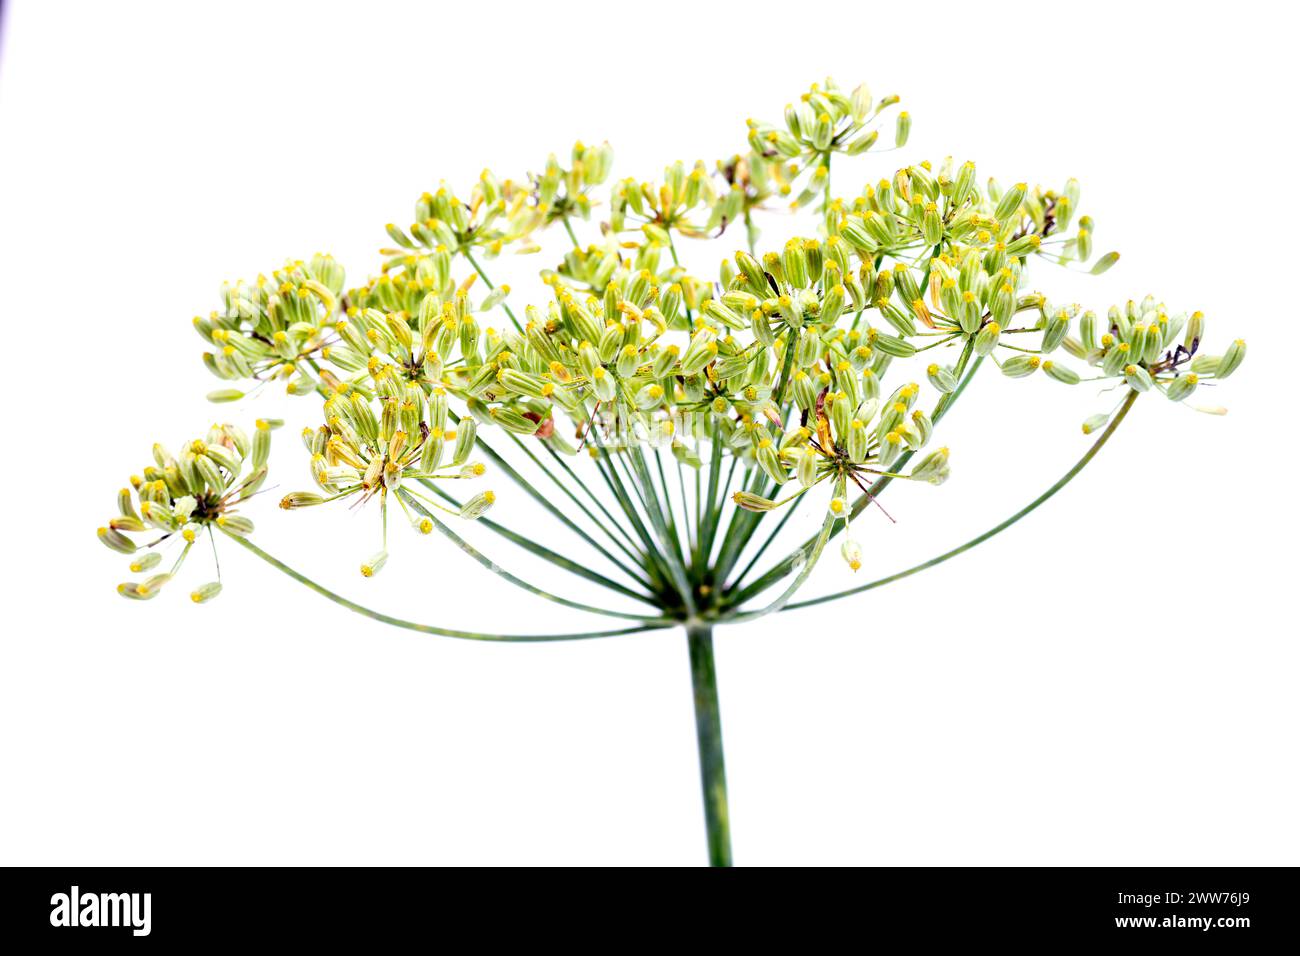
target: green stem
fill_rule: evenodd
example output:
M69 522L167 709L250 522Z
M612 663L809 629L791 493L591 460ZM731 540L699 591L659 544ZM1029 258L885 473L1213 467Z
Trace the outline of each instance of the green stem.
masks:
M248 539L223 531L226 536L285 574L334 603L379 622L419 632L460 639L495 642L545 642L586 639L637 633L674 626L680 622L665 618L648 621L641 626L606 630L536 635L512 635L465 631L409 621L391 616L360 605L328 589L294 569L265 551Z
M564 216L562 219L563 226L575 249L580 249L581 245L574 232L570 223L568 216Z
M798 569L798 573L794 580L776 599L766 606L758 610L738 612L723 615L720 620L730 623L739 623L756 619L783 610L797 591L806 583L819 560L836 525L843 525L842 521L828 514L818 535L813 541L810 552L798 551L789 558L790 570ZM738 598L734 604L739 605L742 601Z
M545 547L534 540L510 529L486 517L479 517L476 522L520 547L575 575L634 599L658 607L658 601L652 595L637 592L594 571L587 566ZM438 483L425 479L419 479L423 486L459 510L463 502L440 487Z
M398 498L419 514L429 519L436 529L455 544L466 554L482 566L512 584L543 599L578 610L605 616L645 622L656 620L656 616L624 612L595 606L572 600L542 589L522 579L503 568L461 537L405 489L398 489Z
M476 441L476 445L517 485L553 516L630 577L639 584L645 584L638 575L601 545L589 534L566 515L546 496L539 491L498 453L487 444L481 434Z
M817 605L873 589L902 579L942 563L971 549L1007 529L1042 505L1068 484L1098 453L1129 412L1138 394L1131 390L1116 415L1083 457L1055 483L1030 503L1002 522L956 548L908 569L850 589L788 605L783 609L790 610Z
M698 624L686 627L690 660L701 780L710 866L729 867L732 863L724 755L711 626Z
M490 291L496 288L485 272L471 255L466 245L461 251L467 261L482 279ZM523 329L516 317L508 305L504 301L500 303L502 308L510 319L517 331L522 333Z
M610 524L600 521L574 494L568 485L559 479L527 446L517 435L508 435L514 443L556 486L564 494L582 511L591 522L605 534L616 547L620 548L628 558L637 563L641 562L641 557L627 547L610 529L611 525L626 536L626 532L618 522L601 507ZM547 447L553 458L563 464L558 455L551 449ZM584 484L574 481L575 486L587 490ZM588 491L589 496L600 506L599 501ZM632 573L624 566L625 572Z

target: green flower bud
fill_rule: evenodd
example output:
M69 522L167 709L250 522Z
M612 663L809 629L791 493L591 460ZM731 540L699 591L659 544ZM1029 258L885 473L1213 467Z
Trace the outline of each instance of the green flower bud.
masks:
M848 243L861 252L869 254L874 252L877 242L867 231L861 219L857 217L851 216L845 218L840 225L840 234Z
M130 555L137 551L137 546L128 538L116 530L109 527L100 527L97 531L98 538L109 548L120 553Z
M701 372L704 368L718 353L718 346L713 340L714 334L711 330L702 329L693 336L681 361L681 375L686 376L691 376Z
M509 368L501 370L498 376L499 383L511 393L537 398L548 397L554 390L554 385L534 375Z
M872 343L875 350L886 355L901 358L908 358L916 353L916 348L905 340L888 334L877 334Z
M877 303L879 310L884 318L903 336L912 336L916 334L916 328L915 323L910 315L904 312L891 302L882 301Z
M1246 342L1242 339L1237 339L1229 347L1222 357L1214 371L1215 377L1219 379L1225 379L1235 371L1244 359L1246 352Z
M1083 423L1082 428L1083 434L1088 435L1101 428L1105 427L1109 420L1109 414L1097 414L1090 417Z
M850 422L846 444L846 450L851 461L858 464L866 462L868 447L868 432L863 421L855 418Z
M489 413L494 422L513 434L537 434L537 428L541 428L541 421L534 421L507 406L500 406L491 409ZM598 368L597 372L604 372L604 368Z
M136 594L138 597L147 598L154 595L160 591L163 586L171 580L172 576L169 572L155 575L136 585Z
M122 596L132 600L147 600L156 596L157 590L142 593L139 585L134 582L123 582L117 586L117 592Z
M947 447L943 447L929 454L913 467L910 475L911 479L940 483L933 480L942 474L945 478L948 470L949 451Z
M1102 370L1108 376L1119 375L1128 363L1129 365L1130 349L1128 343L1121 342L1108 348L1103 357L1102 364Z
M911 414L911 430L920 438L917 447L922 446L928 442L933 432L933 422L929 415L922 409L916 409Z
M209 582L202 585L193 591L190 596L192 601L199 604L206 603L219 595L222 589L222 584L219 582Z
M903 111L898 114L896 121L895 138L895 147L900 148L906 144L910 133L911 125L911 119L910 115L907 111Z
M652 366L652 375L656 378L665 378L676 363L679 353L679 348L675 345L670 345L661 349L656 353Z
M385 550L381 550L369 558L361 564L360 569L362 576L368 578L372 577L381 571L388 559L388 552Z
M798 453L796 465L796 472L799 482L805 487L810 487L817 481L817 468L819 457L816 451L809 446L805 446L802 452Z
M824 327L828 327L834 324L844 311L846 296L846 287L841 283L836 283L824 295L819 313L819 323Z
M1093 275L1099 275L1105 272L1113 266L1120 259L1120 253L1112 251L1100 258L1093 266L1089 272Z
M1015 378L1025 377L1033 373L1039 368L1041 361L1039 357L1035 355L1017 354L1002 364L1002 371L1004 375Z
M284 496L281 500L280 507L285 510L290 510L322 504L327 500L323 496L309 492L294 492Z
M932 362L927 369L927 375L930 382L937 390L943 393L950 393L956 390L957 382L951 369Z
M680 284L673 282L659 300L659 310L668 324L674 323L682 313L683 293Z
M812 327L806 327L800 332L795 354L795 363L802 368L810 368L817 362L822 352L822 340L816 329Z
M641 388L635 395L635 403L639 409L648 410L658 407L662 403L665 393L664 388L657 383L650 383Z
M748 284L749 290L753 294L764 297L771 294L771 289L764 271L762 267L754 257L743 251L738 251L735 255L735 263Z
M594 395L602 402L608 402L614 399L617 389L616 380L602 367L597 367L591 374L590 382Z
M1010 242L1005 249L1005 254L1009 257L1021 258L1040 251L1042 239L1036 234L1030 233Z
M1023 183L1018 183L1006 191L997 202L993 215L1000 223L1007 221L1018 212L1027 192L1027 185Z
M461 507L459 513L460 517L467 520L474 520L480 517L490 509L495 502L496 497L493 491L489 490L479 493L464 503Z
M461 419L456 429L453 456L451 464L455 466L465 464L472 452L476 442L477 422L471 418Z
M812 378L803 369L795 372L792 378L792 394L795 402L799 408L807 410L811 409L815 406L817 391Z
M878 139L879 131L874 129L865 132L849 142L845 150L848 156L856 156L870 149Z
M904 443L902 435L896 431L890 431L882 437L878 454L879 464L885 468L889 468L902 452L904 447Z
M985 356L991 353L998 343L1002 327L997 321L988 321L980 330L975 339L974 346L975 355Z
M1048 353L1055 350L1062 342L1069 329L1069 316L1063 311L1059 311L1045 324L1041 346L1041 352Z
M1171 381L1166 389L1166 396L1173 401L1182 401L1191 396L1196 389L1199 379L1195 373L1190 373L1180 376Z
M1042 369L1049 377L1059 382L1071 385L1078 384L1081 380L1079 374L1069 367L1060 365L1050 360L1042 361Z
M147 552L133 559L129 565L130 569L133 573L142 573L155 567L161 562L162 558L161 554L155 551L147 551Z
M930 202L925 205L922 220L922 236L926 244L932 246L936 245L941 241L943 232L943 224L936 203Z
M266 465L269 457L271 436L271 427L265 420L259 420L255 425L252 443L250 464L253 469L258 469ZM238 468L230 468L231 472L236 472ZM210 452L216 452L215 447Z
M217 519L216 524L225 531L241 538L253 532L254 528L253 522L248 518L237 515L220 515Z
M1152 387L1152 378L1145 368L1134 364L1129 364L1124 369L1124 378L1129 387L1139 392L1144 392Z
M790 239L785 245L781 255L781 264L785 279L792 286L796 288L807 287L809 278L807 257L801 239Z
M1087 351L1091 351L1097 347L1097 318L1094 312L1090 310L1082 314L1079 324L1079 336L1082 347Z
M746 491L737 491L732 496L732 500L736 505L745 510L760 513L770 511L778 507L778 502Z
M853 416L854 409L847 395L841 392L827 394L825 408L829 415L829 420L834 433L837 438L842 438L847 435Z
M765 474L777 484L784 484L788 479L784 466L780 462L777 449L770 439L763 439L755 450L755 457L758 464Z
M616 323L606 327L601 334L597 350L602 364L606 364L612 362L623 344L623 328Z
M856 571L860 569L862 565L862 550L860 545L856 540L846 538L841 545L841 554L843 558L849 566L851 570Z

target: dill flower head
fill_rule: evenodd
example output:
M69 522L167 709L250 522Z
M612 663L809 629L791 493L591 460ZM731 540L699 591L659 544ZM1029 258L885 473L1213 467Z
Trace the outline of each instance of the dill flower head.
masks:
M439 513L475 519L495 503L495 493L453 494L454 483L482 475L475 448L521 479L486 439L543 448L559 462L585 452L606 482L653 484L642 448L667 449L683 469L739 469L747 480L717 496L758 515L788 505L818 487L826 497L825 528L846 529L880 488L899 478L940 485L950 477L949 449L932 440L945 412L983 363L1012 379L1109 384L1184 401L1207 382L1228 378L1245 356L1240 340L1218 356L1201 351L1204 316L1173 314L1150 297L1111 309L1104 320L1078 303L1056 302L1031 284L1038 262L1098 274L1116 265L1117 252L1094 257L1095 221L1080 211L1081 187L1074 178L1052 187L981 177L970 160L911 161L847 196L834 191L830 168L870 151L884 135L905 147L913 121L894 95L877 99L864 84L847 91L828 78L788 103L779 122L747 120L747 151L713 162L669 163L657 179L612 178L613 151L579 142L563 157L552 153L538 172L506 180L485 169L464 197L445 184L418 197L410 225L388 224L378 273L344 292L344 272L326 255L288 264L269 278L225 287L222 311L195 324L215 349L204 362L226 380L287 381L290 393L323 397L325 424L304 432L316 488L283 497L288 510L346 499L380 513L381 549L361 567L371 577L386 564L390 503L420 532L449 531ZM572 243L543 269L519 319L510 286L494 286L477 258L538 251L540 233L559 224ZM656 522L633 507L631 562L653 568L651 590L688 604L648 528ZM754 216L775 202L816 211L812 229L761 248ZM730 242L714 276L687 267L678 244L727 237L743 221L745 250ZM603 199L608 209L595 240L583 244L572 227L593 218ZM860 545L840 549L852 569L863 563ZM1112 422L1114 410L1087 420L1085 433ZM231 400L244 394L233 388L210 397Z
M454 508L428 497L436 480L474 480L487 472L483 463L468 461L475 444L476 424L472 417L453 424L445 390L435 388L427 395L417 383L399 381L394 375L376 374L376 398L358 389L333 393L325 403L326 424L303 432L304 443L311 455L311 474L322 494L296 491L281 498L282 509L293 510L347 499L360 506L377 499L381 526L382 548L361 566L362 575L370 578L386 564L389 502L394 500L410 524L421 534L428 534L441 524L430 508L472 520L484 514L496 500L493 491L482 491L463 502L439 492Z
M225 381L250 381L255 391L272 381L285 381L290 394L308 394L316 388L311 360L320 348L326 332L326 325L336 310L344 282L344 272L331 256L318 254L308 261L290 261L285 267L253 282L240 281L223 285L221 309L193 320L194 328L214 350L203 353L204 364L212 374ZM209 393L210 401L233 401L244 397L246 391L232 388Z
M165 551L176 555L167 570L155 573L142 580L119 584L117 590L122 596L136 600L151 599L178 573L194 545L205 535L215 544L214 528L239 537L253 532L252 520L238 513L240 505L252 497L265 482L272 430L281 423L264 419L257 422L251 436L232 424L213 425L204 437L186 442L175 456L160 444L153 445L153 462L118 492L118 514L97 531L99 539L110 549L130 557L130 571L139 574L155 571L163 565ZM219 594L220 580L199 586L190 596L199 604Z
M418 267L420 260L439 250L448 255L466 255L480 249L489 258L498 256L511 247L522 253L538 251L531 234L547 221L547 206L528 183L509 180L501 181L486 168L471 190L468 202L462 199L445 183L432 193L424 192L416 201L412 223L405 229L391 223L384 228L398 247L380 249L386 258L385 273L395 265Z

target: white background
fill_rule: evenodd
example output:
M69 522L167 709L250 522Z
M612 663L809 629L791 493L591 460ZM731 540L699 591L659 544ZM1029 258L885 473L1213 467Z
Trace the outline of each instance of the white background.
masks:
M838 193L922 158L972 158L1003 182L1081 180L1099 251L1121 249L1122 263L1099 280L1038 266L1036 286L1094 308L1153 292L1175 310L1205 310L1212 351L1243 335L1251 353L1238 375L1204 399L1232 408L1216 419L1149 397L1071 488L1002 537L938 569L854 599L717 635L737 863L750 864L1294 864L1300 861L1294 589L1294 62L1282 5L986 4L648 5L9 3L0 59L0 262L5 352L4 633L0 664L0 862L54 864L393 863L470 864L696 864L704 859L686 651L679 632L552 646L485 646L391 630L332 606L243 553L224 548L225 595L197 608L184 595L209 574L200 557L172 592L141 606L114 595L125 562L94 541L125 477L145 464L153 440L176 445L215 420L286 413L271 464L283 491L309 484L296 431L318 415L314 398L213 409L189 317L215 307L219 283L328 249L357 277L375 269L385 221L408 222L414 197L443 178L465 191L483 165L517 177L578 138L615 144L618 176L653 177L664 163L742 150L746 115L779 120L783 104L823 75L902 95L915 127L904 152L863 157ZM891 490L892 525L878 517L864 528L868 575L883 575L959 543L1028 502L1085 450L1078 423L1111 401L1093 390L986 377L943 425L955 469L948 485ZM354 569L375 544L375 514L276 511L271 494L255 514L261 544L355 598L420 620L496 631L594 628L603 621L536 601L460 558L445 541L399 536L388 570L368 583ZM499 517L567 545L502 481ZM526 273L555 259L502 263L521 303L542 298ZM817 568L810 590L850 586L852 575L834 556ZM519 567L578 597L582 587L520 558ZM735 239L687 255L709 274ZM794 224L776 217L767 235L782 240ZM508 565L498 538L473 537Z

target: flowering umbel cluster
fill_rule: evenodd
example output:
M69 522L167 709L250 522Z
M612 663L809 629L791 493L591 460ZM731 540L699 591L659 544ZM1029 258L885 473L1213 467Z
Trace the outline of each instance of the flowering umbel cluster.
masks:
M159 443L152 447L153 464L130 478L130 485L118 491L117 516L98 529L98 537L110 549L130 557L130 572L149 576L117 585L120 595L135 600L150 600L177 574L194 546L204 537L214 540L214 528L236 537L251 534L254 522L239 512L239 506L256 494L266 480L271 432L280 422L258 419L250 437L243 429L231 424L212 425L204 438L187 441L175 456ZM218 579L201 585L190 594L193 601L201 604L216 596L222 588L217 567ZM170 563L163 569L165 553Z
M209 347L203 364L230 385L208 396L235 401L274 382L320 403L319 424L302 432L316 489L283 496L284 509L344 503L378 512L381 550L360 565L369 577L386 563L388 514L396 509L418 532L449 531L439 514L475 520L495 502L494 491L449 491L499 466L529 495L573 527L573 521L504 462L500 450L516 444L547 473L621 551L614 559L666 614L725 616L747 592L728 577L761 516L819 490L825 506L823 537L843 531L889 480L942 484L949 476L949 449L933 441L943 416L986 360L1008 377L1156 393L1178 402L1236 370L1246 350L1240 339L1215 356L1201 351L1205 317L1173 312L1150 297L1099 313L1052 299L1029 283L1036 261L1099 274L1117 263L1116 252L1093 259L1094 221L1078 212L1081 189L1073 179L1058 189L980 180L974 162L912 161L852 197L834 194L831 165L870 155L888 124L896 150L906 146L912 121L893 95L876 101L864 85L847 93L827 80L785 108L782 122L748 121L748 150L714 163L672 163L657 180L611 179L610 146L575 145L564 163L551 155L539 173L502 181L486 169L465 196L445 185L418 197L410 225L388 224L379 273L351 288L335 260L323 254L223 289L221 309L194 324ZM206 529L247 534L247 520L231 512L265 477L264 427L249 441L228 425L172 457L155 449L156 466L136 482L141 512L123 491L122 515L100 534L116 550L135 551L123 532L151 530L192 540ZM493 286L479 260L540 252L543 234L559 224L569 247L544 265L530 303L516 314L509 286ZM808 207L814 222L762 252L757 215ZM725 243L728 253L712 276L685 267L682 240ZM174 570L122 589L130 597L151 597ZM863 545L849 537L840 551L854 571L863 564ZM663 468L664 453L679 471L680 508ZM1115 409L1087 419L1085 433L1107 426ZM592 461L583 480L568 462L580 454ZM726 499L738 510L719 536ZM608 487L613 514L589 488Z

